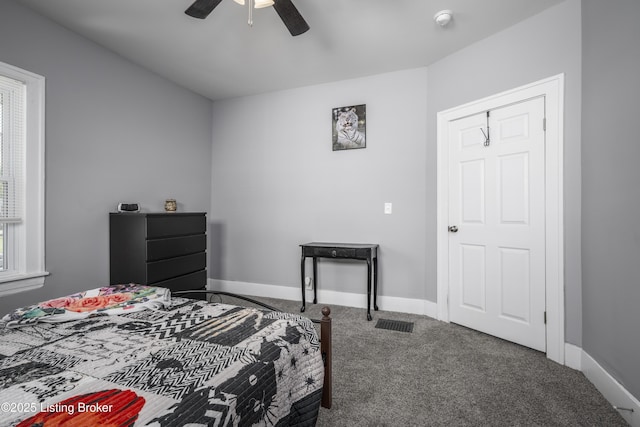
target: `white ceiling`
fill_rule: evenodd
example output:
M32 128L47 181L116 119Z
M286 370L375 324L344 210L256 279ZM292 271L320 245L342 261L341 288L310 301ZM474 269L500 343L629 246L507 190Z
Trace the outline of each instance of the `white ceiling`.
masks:
M247 26L247 9L231 0L223 0L206 20L194 19L183 13L194 0L15 0L134 62L213 100L267 92L359 77L404 69L426 66L456 51L558 3L563 0L292 0L310 27L309 31L297 37L292 37L272 7L254 10L254 27ZM452 9L455 18L445 29L433 22L433 15L441 9Z

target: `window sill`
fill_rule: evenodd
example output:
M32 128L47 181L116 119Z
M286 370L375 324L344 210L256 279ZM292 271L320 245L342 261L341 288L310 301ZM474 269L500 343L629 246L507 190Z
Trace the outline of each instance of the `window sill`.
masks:
M50 274L47 272L38 272L36 273L16 274L4 276L0 276L0 296L2 296L38 289L44 285L45 277Z

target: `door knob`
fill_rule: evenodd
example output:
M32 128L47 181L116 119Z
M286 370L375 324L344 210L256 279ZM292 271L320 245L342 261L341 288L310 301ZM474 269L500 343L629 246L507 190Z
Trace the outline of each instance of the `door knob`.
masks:
M458 227L454 225L455 226L449 226L448 229L449 232L456 233L458 231Z

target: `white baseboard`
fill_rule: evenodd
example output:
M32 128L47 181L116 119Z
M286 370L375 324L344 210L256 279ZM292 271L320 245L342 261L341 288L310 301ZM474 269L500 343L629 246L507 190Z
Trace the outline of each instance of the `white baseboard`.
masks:
M640 402L632 395L596 361L587 353L581 348L572 344L565 343L565 365L569 367L583 372L585 376L602 394L611 405L617 408L625 408L617 410L621 415L631 426L640 427Z
M640 402L632 395L595 360L586 352L582 351L582 371L584 374L613 406L618 408L618 411L631 426L640 427ZM634 411L625 410L623 409L630 409Z
M565 343L565 365L573 369L580 371L582 370L582 354L583 352L581 348L569 343Z
M636 427L640 427L640 402L632 395L595 360L581 348L572 344L565 343L565 365L571 368L581 371L585 376L600 392L611 405L617 408L622 417L632 426Z
M228 292L251 296L275 298L294 301L301 301L300 288L284 286L214 279L208 279L208 288ZM424 315L435 318L437 317L437 304L431 301L387 296L378 296L377 303L380 310ZM366 308L366 294L359 294L320 289L317 294L319 303L331 305L337 305L360 308ZM313 300L313 291L307 291L305 297L308 302Z

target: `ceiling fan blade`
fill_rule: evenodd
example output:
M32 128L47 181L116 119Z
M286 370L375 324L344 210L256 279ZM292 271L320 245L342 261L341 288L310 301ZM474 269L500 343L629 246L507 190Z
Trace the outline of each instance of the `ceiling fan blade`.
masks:
M192 17L202 19L206 18L221 1L222 0L197 0L184 12L188 15Z
M297 36L309 30L309 26L303 18L291 0L275 0L273 7L276 11L290 32L292 36Z

